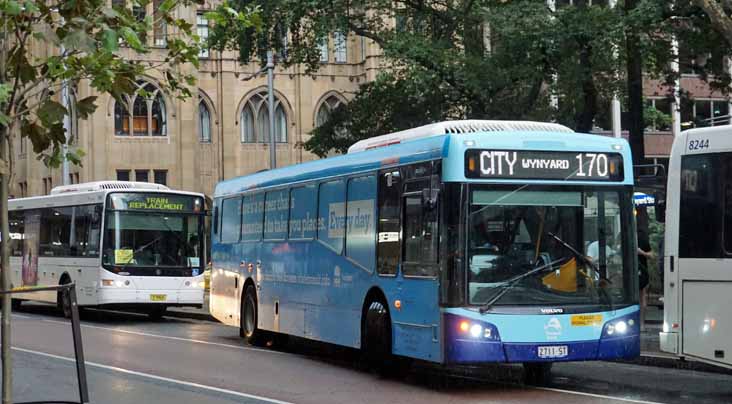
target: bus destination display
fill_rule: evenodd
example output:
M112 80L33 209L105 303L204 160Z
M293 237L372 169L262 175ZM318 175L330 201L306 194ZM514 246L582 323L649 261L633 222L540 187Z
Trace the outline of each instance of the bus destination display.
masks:
M179 195L165 194L131 193L112 193L110 197L112 209L123 210L152 211L185 212L195 211L196 212L201 210L202 201L198 198Z
M482 150L467 150L465 157L465 174L467 178L502 179L531 179L589 181L623 181L622 155L618 153L542 151Z

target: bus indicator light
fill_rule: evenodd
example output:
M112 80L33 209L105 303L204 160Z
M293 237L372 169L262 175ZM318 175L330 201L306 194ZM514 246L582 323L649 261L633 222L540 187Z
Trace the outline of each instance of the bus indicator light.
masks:
M402 304L401 300L395 300L394 303L394 307L398 310L400 310L402 306Z
M466 321L462 321L459 326L461 331L465 333L466 331L467 333L470 328L470 326L468 322Z

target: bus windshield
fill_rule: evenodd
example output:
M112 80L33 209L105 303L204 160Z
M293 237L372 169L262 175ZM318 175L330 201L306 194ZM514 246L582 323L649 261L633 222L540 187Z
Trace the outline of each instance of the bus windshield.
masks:
M545 188L521 186L512 188L473 187L470 194L468 248L469 266L468 279L470 304L491 306L510 305L608 305L633 303L637 298L634 292L633 261L631 242L631 203L628 191L585 188Z
M157 213L125 211L109 211L106 216L103 249L103 262L104 266L127 267L162 267L195 268L194 275L197 275L201 264L202 243L201 236L202 216L197 214L179 214Z

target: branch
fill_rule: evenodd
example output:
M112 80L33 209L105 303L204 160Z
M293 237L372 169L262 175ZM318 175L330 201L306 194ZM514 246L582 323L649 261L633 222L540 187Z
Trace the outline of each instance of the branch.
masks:
M702 9L709 17L714 28L722 34L730 46L732 46L732 20L724 11L722 5L714 0L693 0L692 2ZM726 0L725 3L731 2L730 0Z

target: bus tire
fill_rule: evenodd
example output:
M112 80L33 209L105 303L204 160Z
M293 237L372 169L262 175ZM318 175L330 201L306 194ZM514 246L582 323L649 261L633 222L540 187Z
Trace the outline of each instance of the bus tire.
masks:
M165 314L167 310L167 306L163 305L155 305L157 306L152 306L147 312L148 317L152 320L153 320L157 321L162 319Z
M552 363L550 362L532 362L532 363L523 363L524 371L524 384L538 386L546 386L550 384L552 377L551 373Z
M363 324L363 333L362 348L365 359L370 368L374 369L384 375L393 369L394 359L392 355L392 338L391 319L386 304L379 300L373 300L369 304L364 317Z
M240 324L240 334L249 344L257 346L263 344L263 332L257 328L258 320L258 308L255 287L250 283L245 290L241 305Z
M72 313L70 297L68 290L64 289L65 290L59 290L57 294L57 307L62 313L65 318L69 319L72 317ZM61 278L59 282L60 285L71 283L71 279L65 273Z

